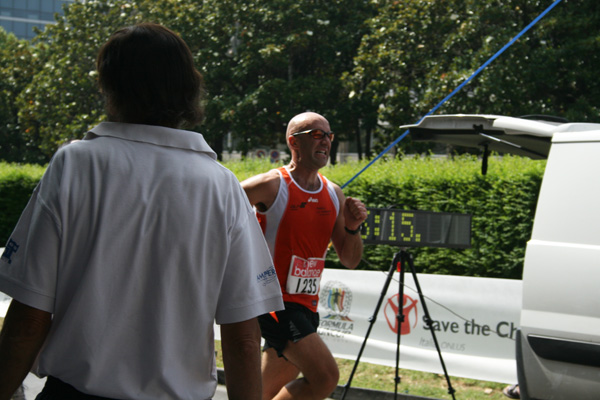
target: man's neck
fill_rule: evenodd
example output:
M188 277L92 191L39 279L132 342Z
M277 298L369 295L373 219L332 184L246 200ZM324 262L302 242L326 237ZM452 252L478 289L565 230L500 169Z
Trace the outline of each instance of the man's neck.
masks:
M294 180L299 186L305 190L311 191L318 190L321 185L317 169L307 169L301 166L294 162L290 162L287 167L290 173Z

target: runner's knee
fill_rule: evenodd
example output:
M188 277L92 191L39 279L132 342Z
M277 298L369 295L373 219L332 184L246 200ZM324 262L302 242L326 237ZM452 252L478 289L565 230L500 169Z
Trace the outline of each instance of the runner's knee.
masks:
M312 374L308 377L305 376L309 384L312 388L314 394L319 398L325 398L331 394L336 388L338 384L339 378L339 370L336 364L335 368L329 368L325 370L322 370Z

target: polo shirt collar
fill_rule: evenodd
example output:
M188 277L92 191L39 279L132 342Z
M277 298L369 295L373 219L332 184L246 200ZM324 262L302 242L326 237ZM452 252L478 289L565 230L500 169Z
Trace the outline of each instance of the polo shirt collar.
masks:
M201 134L196 132L165 127L161 126L133 124L112 122L102 122L88 132L85 139L92 139L94 134L96 136L113 137L133 141L153 144L165 147L171 147L190 150L205 153L216 161L217 155L207 143Z

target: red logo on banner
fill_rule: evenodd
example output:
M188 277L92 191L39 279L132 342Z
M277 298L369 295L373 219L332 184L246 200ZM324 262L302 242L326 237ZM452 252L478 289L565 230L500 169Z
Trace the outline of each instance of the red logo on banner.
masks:
M418 300L412 299L410 296L404 295L403 302L403 309L404 321L401 328L401 335L410 334L412 328L416 327L418 320L417 307ZM384 313L389 327L394 333L398 333L398 327L400 320L396 317L399 313L399 294L396 294L388 299L384 309Z

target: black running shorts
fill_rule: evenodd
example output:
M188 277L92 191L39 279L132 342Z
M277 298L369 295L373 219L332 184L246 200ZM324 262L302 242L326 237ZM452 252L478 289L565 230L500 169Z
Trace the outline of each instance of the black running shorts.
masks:
M258 317L262 335L265 340L264 350L271 348L275 349L279 357L283 357L283 351L289 341L296 342L312 333L316 333L319 323L319 314L299 304L286 302L284 310L275 312L277 319L270 314L265 314Z

